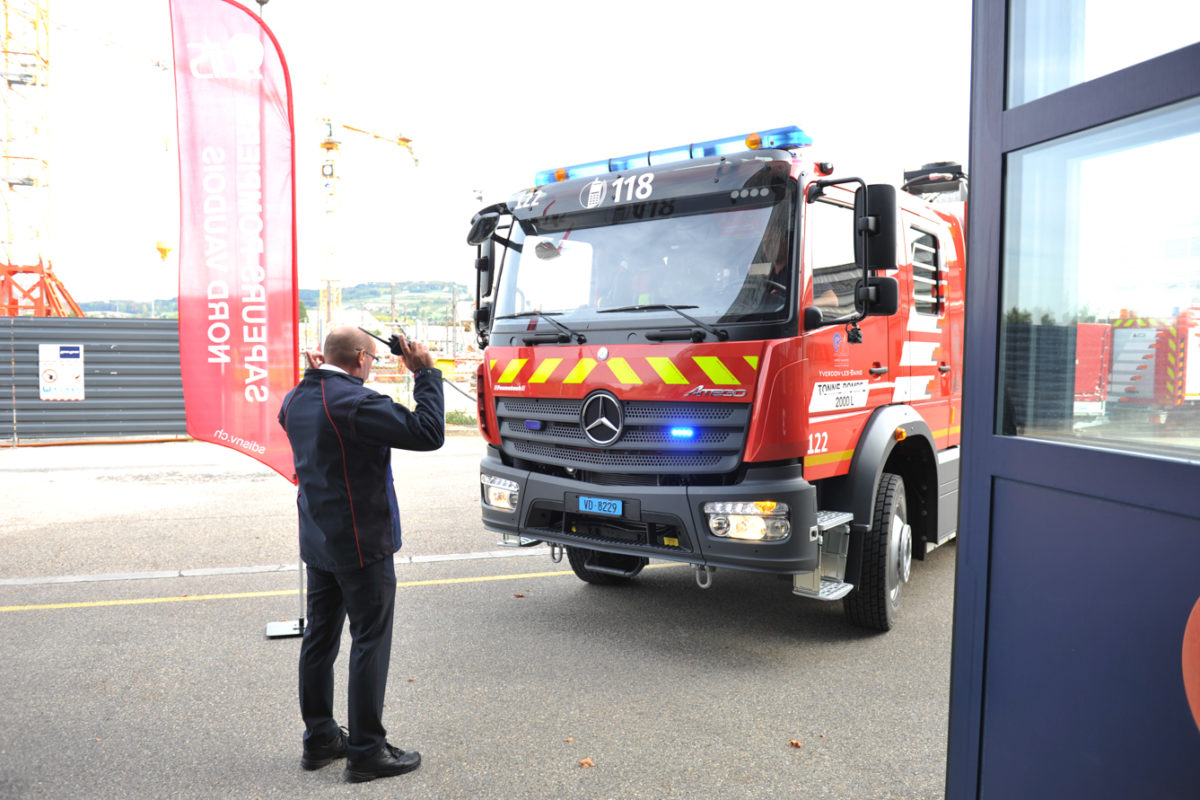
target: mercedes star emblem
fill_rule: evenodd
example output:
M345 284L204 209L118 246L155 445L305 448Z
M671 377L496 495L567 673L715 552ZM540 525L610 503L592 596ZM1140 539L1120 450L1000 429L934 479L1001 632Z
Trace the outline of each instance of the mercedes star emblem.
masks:
M601 447L609 446L617 441L623 430L623 412L621 404L614 394L604 391L593 393L586 399L582 407L580 418L583 431L589 440Z

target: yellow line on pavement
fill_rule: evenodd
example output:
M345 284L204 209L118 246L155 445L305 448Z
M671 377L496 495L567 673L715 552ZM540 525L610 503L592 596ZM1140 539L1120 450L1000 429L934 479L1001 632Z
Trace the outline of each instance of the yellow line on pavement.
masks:
M230 599L255 598L282 596L295 593L295 589L294 591L275 591L204 595L187 595L171 597L122 599L101 601L91 601L18 606L0 606L0 613L23 611L50 610L154 604L162 603Z
M51 610L144 605L165 603L277 597L295 594L295 589L254 592L176 596L170 597L138 598L15 606L0 606L0 613L23 611ZM574 574L569 569L544 572L425 580L398 582L397 587L401 589L419 587L554 577Z
M554 571L508 575L502 575L456 578L422 580L401 582L397 584L398 588L405 588L429 586L461 584L523 579L540 578L569 575L574 574L571 570L558 570Z

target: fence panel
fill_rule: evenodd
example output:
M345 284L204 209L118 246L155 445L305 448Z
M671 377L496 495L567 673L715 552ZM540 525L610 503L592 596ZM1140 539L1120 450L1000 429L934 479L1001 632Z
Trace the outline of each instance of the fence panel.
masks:
M0 368L0 444L187 436L180 371L177 322L173 320L9 317L0 319L0 358L7 363ZM74 355L74 350L59 351L59 346L79 345L82 364L81 374L57 374L63 362L47 361L59 353ZM82 399L64 399L82 393Z

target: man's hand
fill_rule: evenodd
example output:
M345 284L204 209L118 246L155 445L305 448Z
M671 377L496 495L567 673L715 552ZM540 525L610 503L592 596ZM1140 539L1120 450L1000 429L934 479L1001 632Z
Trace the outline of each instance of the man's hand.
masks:
M322 353L314 350L305 351L304 358L305 356L306 369L316 369L326 362L325 361Z
M410 342L403 336L393 335L389 340L389 347L392 353L401 357L409 370L415 372L419 369L434 366L434 360L426 345L420 342Z

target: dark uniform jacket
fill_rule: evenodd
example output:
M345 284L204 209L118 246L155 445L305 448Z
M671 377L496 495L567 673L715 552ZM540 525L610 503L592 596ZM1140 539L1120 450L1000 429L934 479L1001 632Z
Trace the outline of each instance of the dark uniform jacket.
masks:
M291 444L298 483L299 530L301 555L306 564L332 572L354 570L394 554L401 547L401 528L390 463L392 448L426 451L440 448L444 440L444 402L440 371L427 367L416 372L413 393L415 410L411 410L364 386L362 379L328 369L308 369L300 383L284 398L279 418Z

